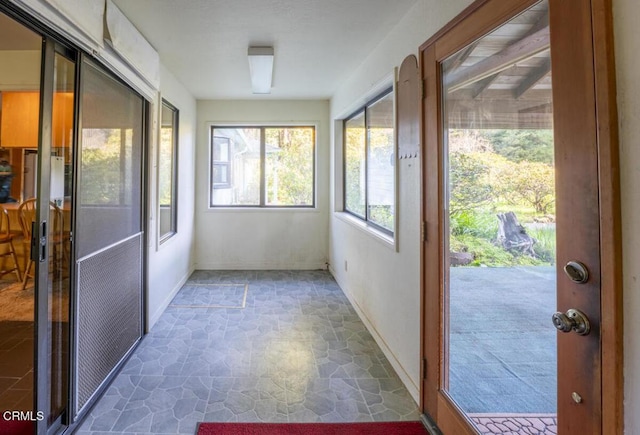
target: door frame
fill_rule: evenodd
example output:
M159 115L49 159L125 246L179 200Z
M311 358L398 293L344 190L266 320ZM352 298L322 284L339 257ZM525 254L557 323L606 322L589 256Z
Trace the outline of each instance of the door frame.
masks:
M50 421L50 407L51 389L49 373L52 367L49 355L52 344L49 334L49 286L51 278L49 272L50 242L48 239L46 245L37 250L37 256L46 260L34 260L35 271L34 276L35 297L36 345L34 371L34 382L35 410L44 412L45 419L38 419L36 423L38 433L56 433L69 424L69 414L71 401L70 388L72 366L71 361L72 349L74 345L71 325L74 321L72 306L74 291L74 271L73 262L69 261L69 324L67 340L68 346L68 354L62 369L66 371L68 380L67 384L60 387L66 389L67 396L66 411L54 420ZM63 56L75 63L74 104L73 120L74 130L73 139L74 143L70 145L75 149L77 141L76 134L77 114L75 108L77 96L78 51L48 36L44 36L41 69L40 112L40 125L37 164L36 205L36 219L32 240L38 240L42 237L49 237L48 227L50 219L50 185L51 165L50 160L53 138L53 100L55 92L55 55ZM76 219L72 217L72 226Z
M437 425L446 420L446 426L440 426L447 433L476 433L467 419L461 415L456 406L441 392L442 378L441 368L444 360L443 324L444 290L443 272L444 262L442 251L444 240L442 216L443 204L442 194L443 182L441 171L443 158L441 146L442 140L440 77L436 65L444 59L537 2L539 0L477 0L428 40L420 48L420 65L423 80L422 129L422 173L421 220L425 229L421 250L421 355L422 361L421 400L420 407L425 416ZM600 348L601 426L594 433L623 433L623 320L621 226L620 209L620 185L613 33L612 0L590 0L586 6L592 27L581 33L583 45L592 47L591 55L593 66L594 120L596 131L596 156L598 170L600 283ZM440 42L437 56L434 46ZM565 23L567 29L573 28Z

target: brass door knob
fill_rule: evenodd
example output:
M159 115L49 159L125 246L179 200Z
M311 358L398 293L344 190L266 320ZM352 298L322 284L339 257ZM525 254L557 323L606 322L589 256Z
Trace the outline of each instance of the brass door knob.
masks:
M558 312L554 313L552 317L553 324L559 331L567 333L566 332L574 331L580 335L588 335L590 331L590 323L587 316L582 312L576 309L569 309L566 313Z

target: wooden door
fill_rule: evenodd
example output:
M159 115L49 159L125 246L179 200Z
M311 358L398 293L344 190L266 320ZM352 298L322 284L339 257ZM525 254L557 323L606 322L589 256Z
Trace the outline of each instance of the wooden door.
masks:
M496 430L527 434L527 425L549 433L571 434L621 433L622 407L619 207L610 6L607 1L522 0L509 2L492 0L476 2L421 47L421 65L425 84L423 144L423 215L426 231L423 253L423 371L422 408L445 434L492 433Z

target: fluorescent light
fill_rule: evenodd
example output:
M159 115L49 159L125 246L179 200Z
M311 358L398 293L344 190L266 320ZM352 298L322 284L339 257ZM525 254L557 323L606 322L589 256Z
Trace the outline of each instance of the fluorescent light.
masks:
M253 94L269 94L271 90L274 53L273 47L248 47L248 55L252 87Z

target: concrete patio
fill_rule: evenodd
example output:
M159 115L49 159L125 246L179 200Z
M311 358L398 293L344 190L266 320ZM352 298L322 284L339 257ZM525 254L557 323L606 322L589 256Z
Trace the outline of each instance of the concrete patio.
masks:
M471 414L554 414L556 409L556 331L550 319L556 308L556 279L554 266L520 266L499 268L479 267L457 267L451 269L450 326L450 367L449 392L462 409Z

